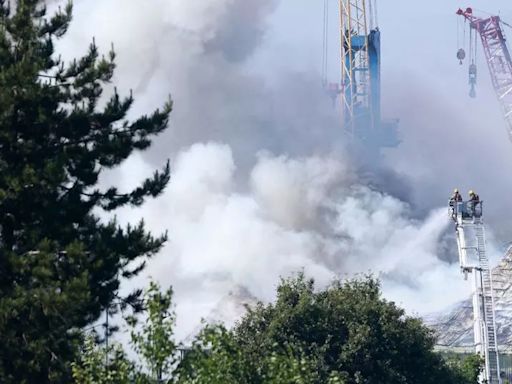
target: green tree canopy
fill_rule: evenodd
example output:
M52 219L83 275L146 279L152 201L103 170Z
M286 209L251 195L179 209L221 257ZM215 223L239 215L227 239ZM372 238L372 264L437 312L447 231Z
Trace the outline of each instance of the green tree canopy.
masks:
M277 299L274 304L262 305L250 310L234 330L234 337L244 356L254 368L265 365L266 357L274 351L276 345L300 350L311 360L315 362L319 378L316 382L325 383L335 373L345 384L366 383L392 384L403 383L413 384L450 383L450 376L442 358L433 351L435 340L434 334L417 319L406 315L403 309L382 298L378 281L372 278L349 280L345 282L338 281L323 290L315 291L314 282L300 276L282 282L277 290ZM257 383L255 372L251 372L247 382Z
M72 7L70 3L53 15L47 15L43 0L20 0L13 2L0 0L0 346L0 383L52 383L69 382L71 361L75 358L80 329L96 320L105 307L113 310L113 302L138 307L139 291L125 297L116 297L120 279L133 277L144 268L143 258L156 254L166 240L166 235L154 237L145 230L143 223L123 228L116 221L102 222L95 213L101 210L111 212L122 206L139 206L149 197L159 196L169 181L169 165L151 175L132 191L120 191L114 186L100 188L98 181L101 174L118 166L135 151L148 149L154 136L166 129L172 104L166 101L161 109L130 121L125 118L134 101L133 96L121 97L116 91L111 95L103 95L103 88L112 78L115 66L113 50L103 57L94 42L84 49L84 56L65 64L54 49L55 40L65 35L71 21Z
M415 384L477 384L482 362L478 356L470 356L465 359L445 359L433 351L433 334L418 320L407 316L393 304L382 299L377 281L371 278L337 282L323 291L315 291L313 283L301 276L281 282L276 303L252 309L232 331L218 325L206 325L178 363L176 359L179 347L173 340L174 314L170 311L172 291L161 293L157 285L152 284L146 294L146 321L141 330L135 331L136 324L130 317L129 324L138 362L130 362L118 346L111 346L106 360L105 350L88 342L80 361L74 365L73 371L76 384L108 383L113 384L137 383L142 384L164 383L171 384L351 384L359 383L374 384L400 383Z
M152 282L146 291L142 303L145 315L143 325L139 326L137 317L131 315L126 317L131 339L131 345L139 361L133 362L128 359L121 345L100 346L95 343L95 338L90 336L85 339L80 358L72 364L72 373L75 384L159 384L173 381L172 372L176 366L178 354L178 350L173 340L173 335L175 319L172 309L172 289L162 292L159 285Z
M232 331L217 332L217 337L212 339L212 330L208 331L209 338L201 337L182 367L186 372L181 378L184 383L207 383L207 379L199 380L211 374L215 377L224 377L228 383L298 383L319 384L323 383L412 384L476 384L467 370L449 366L440 355L434 352L435 336L420 320L406 315L403 309L382 298L378 281L372 278L337 281L324 290L315 290L314 281L300 276L282 281L277 290L277 299L275 303L250 308L248 312ZM206 376L198 373L207 372Z
M483 357L477 354L463 355L455 353L443 353L443 355L454 376L460 381L457 382L464 384L474 384L479 382L480 375L485 367L485 361Z

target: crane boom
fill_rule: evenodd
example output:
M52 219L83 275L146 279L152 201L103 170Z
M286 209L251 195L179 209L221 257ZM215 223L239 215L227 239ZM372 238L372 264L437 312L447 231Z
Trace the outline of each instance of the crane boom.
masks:
M480 18L475 16L471 7L465 10L459 9L456 14L462 16L469 21L471 28L478 32L480 36L485 56L490 72L492 83L503 112L507 125L507 130L509 135L509 139L512 140L512 60L507 46L505 37L502 26L502 22L499 16L493 16L486 18Z
M471 275L474 328L474 340L476 352L485 359L485 368L481 373L478 383L495 384L501 384L495 317L494 295L492 285L492 277L485 245L485 235L482 217L482 202L472 201L464 202L451 199L450 204L450 215L455 222L460 266L465 278Z

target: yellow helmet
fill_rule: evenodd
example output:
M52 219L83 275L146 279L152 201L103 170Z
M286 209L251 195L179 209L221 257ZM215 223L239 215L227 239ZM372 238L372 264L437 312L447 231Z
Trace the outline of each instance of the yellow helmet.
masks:
M469 193L469 195L474 195L475 194L473 190L470 190Z
M459 191L456 187L454 190L454 193L459 193Z

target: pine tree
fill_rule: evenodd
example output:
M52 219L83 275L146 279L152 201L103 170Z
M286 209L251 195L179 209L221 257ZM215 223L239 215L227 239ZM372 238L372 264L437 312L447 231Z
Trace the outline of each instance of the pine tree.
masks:
M121 97L116 91L109 97L103 95L103 87L111 81L115 67L115 55L112 49L105 57L100 54L94 42L84 49L84 56L66 64L54 50L54 42L65 34L71 21L72 7L70 3L53 15L47 15L43 0L18 0L11 5L5 0L0 1L0 383L69 383L71 361L75 360L81 329L97 319L105 308L115 311L114 303L138 307L140 292L134 292L127 297L117 297L120 279L133 277L144 268L144 259L160 251L167 235L153 236L145 230L143 223L123 228L116 221L102 222L95 213L101 209L109 213L122 206L140 206L147 198L159 196L169 181L169 163L131 191L119 191L115 186L102 190L98 184L100 173L118 166L135 151L148 149L154 136L166 129L172 106L170 101L151 114L131 121L125 118L134 101L133 96Z

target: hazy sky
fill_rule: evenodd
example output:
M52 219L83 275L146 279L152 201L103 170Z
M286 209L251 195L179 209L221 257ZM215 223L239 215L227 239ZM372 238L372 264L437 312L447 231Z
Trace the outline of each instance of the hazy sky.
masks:
M512 223L502 212L504 202L499 200L512 185L511 178L504 177L506 165L512 162L512 145L509 141L500 108L492 89L487 68L479 41L477 99L469 99L467 60L461 67L456 60L458 27L461 32L465 22L454 12L460 7L472 6L476 15L499 14L505 20L512 20L512 4L506 1L475 1L471 3L435 0L424 4L403 0L379 1L378 12L379 23L382 33L383 117L401 118L402 147L388 151L386 160L392 168L407 175L412 182L415 203L419 209L430 208L435 200L440 204L454 187L479 190L487 202L488 222L508 220L507 227ZM320 71L322 40L323 1L293 0L282 0L270 18L265 30L265 42L255 53L250 68L265 74L266 79L277 81L287 72L299 71L308 72ZM339 79L338 63L337 1L331 1L329 74L332 81ZM505 34L512 37L512 30L506 27ZM500 227L496 229L500 233L508 229Z
M383 116L400 118L402 145L386 151L379 172L368 177L344 154L338 117L320 88L323 0L149 0L142 5L136 0L75 0L75 19L66 38L59 45L67 59L82 53L94 34L102 50L114 42L118 56L116 83L121 93L133 88L136 102L133 114L152 111L170 92L176 104L169 129L148 152L134 157L120 170L103 179L106 185L114 177L126 189L170 157L174 174L167 193L141 210L119 212L122 222L144 218L154 232L169 230L170 243L148 267L147 274L175 287L182 336L233 286L242 285L259 298L270 300L278 278L303 268L324 283L335 275L373 271L383 278L386 295L412 311L432 311L465 297L469 291L458 272L453 253L455 247L454 234L444 234L448 224L445 205L453 187L477 190L484 199L492 257L498 259L502 245L512 237L509 195L512 185L508 170L512 160L512 150L498 104L492 90L486 66L480 54L477 99L468 98L467 65L457 65L457 8L468 6L458 1L437 0L423 3L402 0L379 2L379 21L383 43ZM337 2L332 0L329 77L337 80ZM508 1L480 1L470 4L475 8L500 13L505 20L512 20L512 6Z
M424 198L431 204L431 196L442 200L454 185L481 190L483 198L489 201L487 207L494 216L504 209L504 201L495 202L506 189L512 188L511 178L504 176L507 164L512 164L512 144L508 140L500 109L491 87L488 73L479 41L477 99L468 98L467 63L460 67L455 57L457 49L457 26L464 24L454 12L460 7L472 6L477 14L487 16L482 11L501 15L504 20L512 20L512 3L505 1L476 1L470 2L438 0L421 3L404 0L378 1L379 24L382 32L382 60L384 117L401 117L404 142L401 147L388 153L392 165L415 179L422 179L415 183L417 204L421 206ZM304 70L318 69L321 58L322 1L284 0L273 17L268 36L270 43L265 59L258 64L264 69L266 63L279 68L300 68ZM332 1L330 76L334 80L339 77L334 56L337 52L337 16L336 1ZM505 34L512 38L512 30L506 27ZM286 59L279 53L286 52ZM469 169L471 162L475 167ZM471 139L477 143L468 143ZM487 221L492 222L493 215Z

